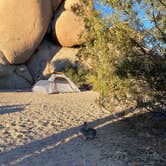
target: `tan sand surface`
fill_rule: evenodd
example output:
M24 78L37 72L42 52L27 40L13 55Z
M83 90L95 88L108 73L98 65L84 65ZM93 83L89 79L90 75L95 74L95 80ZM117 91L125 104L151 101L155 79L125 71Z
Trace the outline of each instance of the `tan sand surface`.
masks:
M145 165L158 163L163 164L165 160L164 155L159 153L156 149L161 141L152 137L150 143L149 140L150 135L145 135L141 134L136 137L133 133L129 131L128 123L120 118L118 113L113 115L110 112L100 108L95 104L98 94L92 91L87 92L64 94L59 94L49 95L40 93L24 92L0 92L0 165L38 166L106 166ZM89 124L97 129L97 135L96 139L89 141L84 140L82 136L79 133L80 128L84 121L89 122Z

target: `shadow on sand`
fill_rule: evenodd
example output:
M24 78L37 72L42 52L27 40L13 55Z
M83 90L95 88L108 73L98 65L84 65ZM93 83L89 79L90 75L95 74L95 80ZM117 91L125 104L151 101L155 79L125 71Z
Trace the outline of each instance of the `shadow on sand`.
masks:
M19 93L20 92L32 92L32 89L0 89L0 93L3 92L13 92L11 93L15 92Z
M131 117L121 119L121 114L122 115L135 110L126 110L126 111L106 117L106 118L96 120L90 123L91 126L96 127L97 131L97 135L96 139L89 141L83 140L81 136L77 136L80 129L80 126L72 128L54 135L17 147L14 149L0 154L0 165L37 165L60 166L119 166L132 165L130 166L139 165L137 166L146 165L157 165L164 166L166 159L166 118L165 114L162 114L150 112L143 113L141 114L137 114Z
M9 113L19 112L24 111L24 110L27 105L9 105L1 106L0 104L0 115L6 114Z

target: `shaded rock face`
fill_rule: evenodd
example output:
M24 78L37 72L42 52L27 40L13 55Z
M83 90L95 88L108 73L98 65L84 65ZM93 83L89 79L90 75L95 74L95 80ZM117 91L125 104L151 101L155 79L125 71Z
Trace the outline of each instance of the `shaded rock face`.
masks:
M78 60L79 60L77 56L75 55L77 54L79 50L75 48L66 48L64 47L60 49L59 50L49 63L48 63L43 72L43 75L47 77L50 73L56 72L60 72L65 68L68 66L74 65L72 66L74 67L76 65Z
M66 0L56 12L54 16L54 20L53 20L51 28L52 30L52 35L54 39L59 42L61 46L66 47L71 47L79 45L83 43L84 42L83 35L85 31L84 23L83 20L72 11L71 7L76 4L80 5L80 4L79 0L75 0L69 1L71 0Z
M52 5L50 0L30 0L26 1L14 0L15 1L9 0L0 0L0 52L1 50L11 65L12 64L20 64L24 63L30 58L32 54L39 44L44 36L53 13L52 12ZM55 6L56 6L55 0L54 2ZM56 2L60 3L60 0Z
M49 37L50 38L54 40L54 43L59 44L59 43L56 36L55 24L58 18L64 10L64 3L61 3L61 4L54 14L48 28L47 34Z
M5 77L2 77L0 80L0 89L23 89L30 88L31 86L31 84L23 78L13 73L14 74L9 75Z
M16 74L24 79L32 85L33 84L33 80L28 69L25 65L20 65L16 66L15 72Z
M56 10L59 6L64 0L51 0L53 10L55 13Z
M46 66L56 54L59 51L60 47L58 46L56 46L52 43L46 40L44 40L40 45L37 51L36 52L27 64L28 70L29 70L32 77L34 81L36 81L42 78L43 76L43 70L44 70Z
M2 52L0 52L0 79L5 76L9 75L13 73L15 69L15 66L11 66L8 62L6 58L4 56Z
M2 53L1 51L0 54L0 89L18 89L30 88L33 83L32 77L31 76L26 66L24 65L10 65L9 63Z
M75 55L78 53L78 49L74 48L64 48L57 46L56 46L52 43L46 40L44 40L39 47L37 52L35 53L31 59L27 64L28 69L33 78L33 79L35 82L40 79L47 78L51 73L56 72L62 71L62 69L63 69L69 65L75 65L78 60L77 56Z

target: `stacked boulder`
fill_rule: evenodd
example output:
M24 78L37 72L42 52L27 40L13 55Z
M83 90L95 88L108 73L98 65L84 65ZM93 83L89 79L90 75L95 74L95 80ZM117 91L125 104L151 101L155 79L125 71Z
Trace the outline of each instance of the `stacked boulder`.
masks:
M43 1L33 0L23 1L17 0L13 1L9 0L0 0L0 69L0 88L13 89L30 88L34 83L36 81L42 77L47 75L51 72L56 71L61 69L60 62L63 66L67 63L61 63L61 58L64 59L64 58L73 63L78 59L75 56L78 51L77 49L71 47L79 45L84 42L81 36L84 32L84 24L80 17L75 14L72 10L72 5L81 3L77 0L67 0L63 2L63 0L51 0ZM53 36L54 42L49 38L48 32Z
M83 37L81 36L83 33L85 29L84 28L84 24L83 20L72 11L72 6L73 6L80 3L78 0L66 0L64 5L64 9L61 13L58 18L55 17L53 28L53 35L55 35L60 44L64 47L71 47L77 45L79 45L83 43Z

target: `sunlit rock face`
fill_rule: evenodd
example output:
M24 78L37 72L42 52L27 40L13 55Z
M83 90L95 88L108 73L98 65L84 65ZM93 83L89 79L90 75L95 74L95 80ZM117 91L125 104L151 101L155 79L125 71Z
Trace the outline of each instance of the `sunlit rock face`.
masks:
M6 57L10 64L18 64L25 63L30 58L34 51L36 49L43 38L46 32L49 23L53 13L53 9L52 5L51 0L29 0L25 1L21 0L0 0L0 50L4 55ZM55 7L56 9L56 5L54 3Z
M61 7L56 13L55 11L54 19L52 23L52 32L53 38L57 40L60 44L61 46L66 47L71 47L82 44L84 42L83 35L85 31L84 23L82 19L72 11L72 6L81 6L81 4L79 0L66 0Z
M84 41L82 37L82 35L84 31L84 25L83 21L81 21L79 17L75 15L72 11L65 10L59 17L56 22L55 25L56 36L60 44L65 47L71 47L73 46L82 44Z

